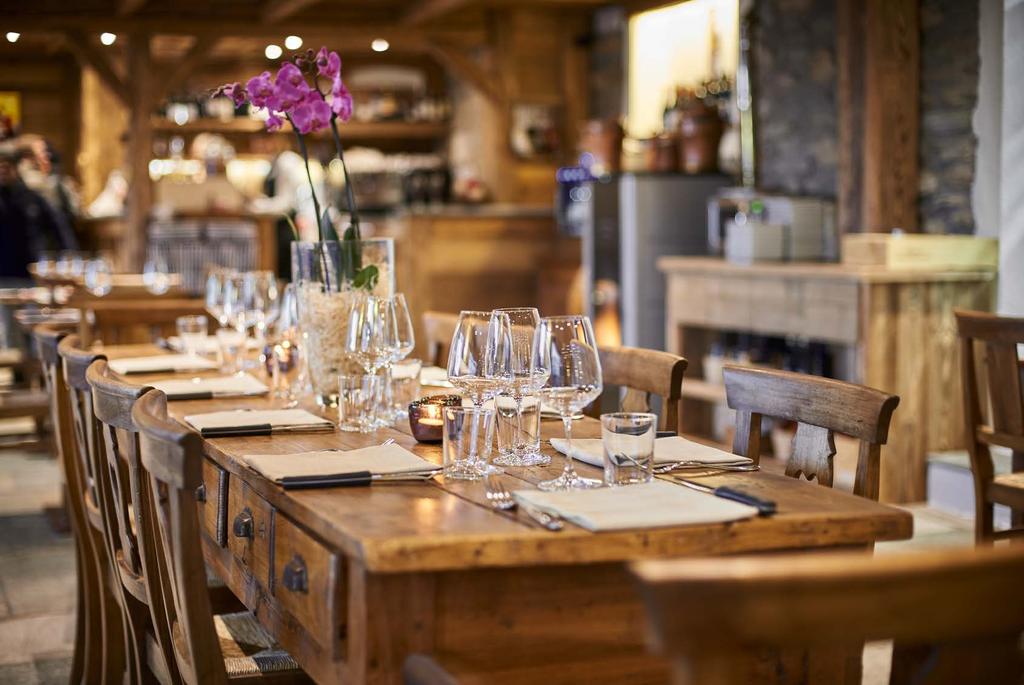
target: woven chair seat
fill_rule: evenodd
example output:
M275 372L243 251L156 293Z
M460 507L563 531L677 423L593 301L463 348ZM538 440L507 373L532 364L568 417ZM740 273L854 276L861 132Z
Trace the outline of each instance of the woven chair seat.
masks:
M236 677L295 671L297 675L302 673L300 667L288 653L280 648L249 612L239 612L214 616L215 627L224 659L225 669L229 677Z

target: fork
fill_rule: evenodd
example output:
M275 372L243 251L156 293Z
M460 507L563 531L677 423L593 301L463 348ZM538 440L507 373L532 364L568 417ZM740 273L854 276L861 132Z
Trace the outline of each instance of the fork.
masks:
M509 511L514 509L519 505L512 495L500 480L496 474L487 474L484 481L486 498L494 510ZM563 522L560 516L550 512L523 505L522 510L540 525L550 531L560 531L563 527Z
M672 463L657 466L652 470L656 474L665 474L676 470L685 469L702 469L724 471L747 472L759 471L759 466L752 463L741 463L721 464L709 463L697 461L680 461Z

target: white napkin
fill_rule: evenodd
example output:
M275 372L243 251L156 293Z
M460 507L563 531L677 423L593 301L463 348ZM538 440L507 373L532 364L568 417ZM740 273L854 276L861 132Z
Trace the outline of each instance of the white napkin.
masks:
M230 428L240 426L262 425L269 424L273 427L304 427L333 426L330 421L302 409L252 410L240 409L202 413L185 416L185 421L197 430L201 430L209 428Z
M558 513L564 518L592 532L676 526L733 521L753 517L758 513L756 508L741 504L661 480L655 480L649 483L608 488L554 492L544 492L537 490L520 490L513 493L520 502Z
M215 335L211 334L206 336L198 346L197 352L201 354L214 354L218 353L220 349L218 341ZM184 346L181 340L178 336L172 336L167 339L167 343L171 349L179 352L184 350ZM260 346L260 341L251 337L246 340L246 348L249 350L257 350Z
M169 369L176 372L214 369L218 368L218 363L195 355L179 354L162 354L157 355L138 357L129 357L111 360L108 363L109 367L117 373L122 374L162 372Z
M209 392L216 397L236 397L262 395L268 391L268 387L247 373L229 376L207 377L199 377L188 379L167 379L155 381L149 384L163 391L170 401L184 395Z
M667 464L683 461L711 464L751 464L750 459L676 436L655 439L654 460L656 465ZM573 451L573 458L598 467L604 467L602 439L592 438L572 439ZM553 448L564 455L566 450L566 441L562 438L552 438L550 442Z
M424 366L420 372L420 383L423 385L438 387L454 387L448 380L448 375L446 369L436 366Z
M390 444L385 446L376 446L346 451L313 451L294 454L260 455L247 455L242 458L249 466L271 480L278 481L286 477L328 475L368 471L374 474L390 474L416 472L439 467L396 444Z

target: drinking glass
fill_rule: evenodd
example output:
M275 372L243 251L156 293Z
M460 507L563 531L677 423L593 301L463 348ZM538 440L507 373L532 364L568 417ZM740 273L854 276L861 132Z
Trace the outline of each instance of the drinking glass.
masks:
M492 450L494 427L494 409L473 406L475 407L444 407L443 448L444 477L459 480L480 480L490 469L487 463Z
M650 482L653 478L654 452L657 422L657 416L650 413L611 413L601 415L604 474L604 483L609 486L633 484Z
M346 349L357 363L361 365L368 374L386 376L386 370L390 365L395 353L397 335L394 317L394 309L390 306L389 299L368 295L355 296L350 312L346 343ZM382 402L378 396L374 407L372 423L379 427L389 424L390 418L384 416L377 410ZM376 388L381 393L381 388L379 384Z
M539 483L538 488L549 491L599 487L602 481L581 477L575 472L572 456L572 417L598 397L603 389L602 374L596 341L589 318L581 315L544 317L539 323L534 340L531 367L531 372L545 377L545 382L538 392L539 396L558 411L563 420L567 449L563 473L557 478Z
M205 315L188 315L176 318L176 327L179 339L184 353L192 355L200 354L205 348L204 344L208 333L208 323Z
M549 456L539 454L540 446L540 402L535 394L526 396L518 400L505 394L495 397L496 424L498 455L492 463L508 466L547 465L552 460Z
M507 315L510 324L509 335L508 371L511 381L501 395L512 398L511 413L507 403L501 403L503 408L498 411L499 456L494 460L497 464L515 466L545 465L550 463L550 457L539 453L539 424L533 427L533 420L539 421L539 408L533 403L536 416L528 417L525 427L522 416L525 397L536 397L535 393L547 378L543 373L534 373L531 368L533 339L540 319L538 309L530 307L516 308L501 308L493 311Z
M224 299L226 283L226 279L233 273L229 270L215 267L210 270L206 280L204 291L205 308L210 315L223 326L227 323L222 319L224 312Z
M246 326L254 328L254 336L259 340L265 340L268 328L276 319L280 311L280 295L275 274L271 271L251 271L243 274L243 300L245 304Z
M393 364L391 371L391 410L396 418L404 418L408 416L408 405L417 398L419 387L419 375L422 368L422 362L417 359L407 359Z
M84 284L87 290L96 297L103 297L111 292L113 279L111 267L109 261L104 257L98 257L89 261L86 266L84 280Z
M229 374L242 373L247 338L245 331L238 328L229 326L217 330L216 334L221 356L222 371Z
M341 431L369 433L374 427L374 407L376 396L376 390L377 376L373 374L341 374L338 378L338 427Z
M395 401L396 381L393 374L393 366L411 353L415 346L415 337L412 317L405 297L401 292L387 298L385 315L388 319L388 324L393 327L394 334L392 342L392 359L383 369L383 380L378 389L381 394L379 411L382 418L386 417L388 422L407 416L406 405L416 397L411 397L403 404ZM403 396L415 391L407 377L403 377L401 381L403 386L402 391ZM420 367L416 366L416 375Z
M143 282L146 288L151 294L160 295L167 293L170 288L171 282L171 276L166 261L163 256L158 250L154 250L151 257L145 262L143 270Z
M511 325L508 315L502 312L461 311L450 348L447 370L449 381L478 407L508 387L512 379L510 369Z

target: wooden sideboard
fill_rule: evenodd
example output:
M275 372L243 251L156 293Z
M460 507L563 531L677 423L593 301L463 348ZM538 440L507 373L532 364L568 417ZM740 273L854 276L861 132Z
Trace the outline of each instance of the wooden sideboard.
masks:
M714 331L735 331L774 336L798 336L843 348L853 357L846 379L901 396L882 456L881 497L886 502L911 502L925 499L925 458L927 451L963 448L963 423L954 307L990 311L994 305L996 279L993 271L897 271L878 268L811 263L762 263L745 267L705 257L662 257L657 266L666 276L666 344L668 351L684 355L690 362L684 382L683 429L688 432L708 433L710 404L725 401L724 387L703 379L702 360Z

